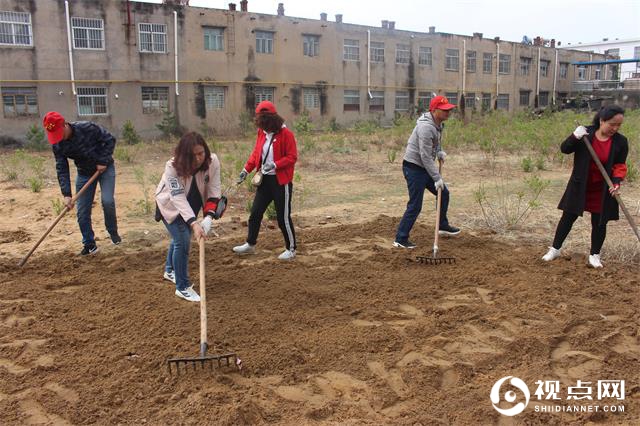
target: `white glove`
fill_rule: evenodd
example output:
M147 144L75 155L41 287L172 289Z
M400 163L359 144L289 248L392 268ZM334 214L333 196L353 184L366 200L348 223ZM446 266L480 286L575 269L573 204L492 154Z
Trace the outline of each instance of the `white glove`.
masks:
M579 126L574 130L573 134L576 139L581 140L582 140L583 136L588 135L588 132L585 126Z
M200 225L207 236L210 232L212 227L212 223L213 219L212 220L211 216L207 215L200 223Z
M436 191L440 189L443 190L444 190L445 186L445 184L442 178L435 182L435 187Z
M438 160L443 161L444 161L447 156L447 153L443 150L441 150L437 152L437 156Z
M263 174L266 174L276 169L276 166L274 162L268 161L267 162L266 161L262 167L262 170Z

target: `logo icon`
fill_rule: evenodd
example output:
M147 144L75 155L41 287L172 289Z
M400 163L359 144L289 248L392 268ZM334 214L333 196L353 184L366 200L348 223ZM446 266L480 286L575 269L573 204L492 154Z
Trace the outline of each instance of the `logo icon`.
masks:
M521 413L528 405L530 398L530 393L526 384L519 378L512 376L507 376L498 380L493 386L490 393L490 398L494 408L497 411L501 414L507 416L514 416ZM525 402L519 402L511 408L505 409L500 408L496 405L501 402L500 390L503 383L507 381L509 379L509 384L518 389L524 394ZM517 398L516 392L509 390L504 395L504 399L508 402L513 403Z

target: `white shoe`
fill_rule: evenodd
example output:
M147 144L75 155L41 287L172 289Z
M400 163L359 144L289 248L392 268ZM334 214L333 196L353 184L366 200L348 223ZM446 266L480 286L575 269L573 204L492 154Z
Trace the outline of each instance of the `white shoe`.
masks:
M171 281L174 285L176 283L175 274L174 270L169 272L165 271L163 276L165 280Z
M289 249L286 250L278 256L278 259L281 260L292 260L296 255L296 251L294 250L288 250Z
M600 254L592 254L594 255L589 255L588 262L591 267L596 268L603 268L603 264L601 262Z
M242 255L249 254L255 254L255 245L250 245L249 243L245 242L244 244L237 246L233 247L233 251L238 254Z
M188 301L196 302L200 302L200 297L193 288L194 287L189 287L186 289L181 291L176 289L175 295L179 297L184 299Z
M548 262L553 260L561 256L561 251L558 249L553 248L555 247L549 247L548 251L542 258L543 261Z

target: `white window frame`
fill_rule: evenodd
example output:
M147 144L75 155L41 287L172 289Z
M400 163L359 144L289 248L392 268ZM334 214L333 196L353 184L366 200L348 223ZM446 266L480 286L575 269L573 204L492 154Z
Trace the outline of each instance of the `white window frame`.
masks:
M106 87L77 87L77 108L79 116L104 116L109 115L108 104L108 92ZM82 108L88 107L87 105L81 106L81 99L89 99L91 111L90 113L82 112ZM96 106L102 106L96 101L99 99L104 99L104 112L96 112Z
M369 111L379 111L384 112L385 108L385 95L384 91L371 91L371 99L369 99Z
M370 50L370 62L379 63L384 63L384 57L385 49L384 42L379 42L371 41Z
M83 50L105 50L105 43L104 20L95 18L71 17L71 27L74 49ZM97 37L89 38L92 32L99 33L100 38L95 38ZM91 47L91 43L100 41L100 47ZM79 41L86 41L86 46L79 46ZM79 37L80 32L84 34L83 38ZM94 24L94 26L89 26L90 24Z
M353 39L344 39L343 46L343 60L348 61L360 61L359 40Z
M499 74L504 74L502 75L510 74L511 59L511 55L504 54L500 54L499 57L499 61L498 70Z
M396 44L396 64L408 65L410 62L411 54L410 45L406 44Z
M33 46L33 35L31 17L31 13L8 11L0 11L0 31L4 31L0 35L0 45L15 46ZM17 39L23 39L28 37L28 43L22 42L18 42ZM26 30L26 34L20 34L21 27L23 31ZM1 41L1 40L6 39L6 41ZM9 38L12 40L9 42Z
M560 62L559 67L559 77L563 79L567 79L568 77L569 63L565 62Z
M265 54L274 54L274 43L275 33L270 31L261 31L255 30L256 42L256 53Z
M303 55L311 57L319 56L319 46L320 36L311 34L303 34Z
M459 49L445 49L445 71L459 71Z
M167 53L167 27L165 24L145 23L138 23L138 44L140 53ZM148 35L150 40L143 42L143 34ZM148 44L150 48L147 47Z
M602 66L600 65L596 65L594 69L594 80L601 80L602 78Z
M343 109L345 112L350 111L360 111L360 90L353 90L345 89L344 92L343 105Z
M275 91L275 87L267 86L254 86L255 104L256 107L261 101L266 100L271 101L269 102L274 102Z
M586 80L587 70L586 66L584 65L578 65L576 70L577 80Z
M493 54L491 53L484 52L483 55L483 73L486 74L492 74L492 72Z
M203 27L204 46L204 50L209 51L224 51L224 27Z
M308 110L311 109L320 109L320 90L316 87L303 87L303 102L304 108Z
M3 113L5 118L38 116L38 110L37 87L19 87L5 86L0 88L3 108ZM7 106L12 106L12 111L7 111ZM18 98L21 98L22 103L17 102ZM11 98L11 103L7 102ZM22 111L19 110L20 107Z
M226 100L226 87L222 86L214 86L208 85L203 87L203 93L205 108L208 111L224 109Z
M408 111L409 109L410 104L409 101L409 91L396 91L395 96L395 111L401 111L399 112Z
M419 48L419 54L418 63L419 65L428 66L432 66L432 47L428 47L424 46Z
M169 88L166 86L141 86L141 92L142 108L143 114L152 114L169 110Z

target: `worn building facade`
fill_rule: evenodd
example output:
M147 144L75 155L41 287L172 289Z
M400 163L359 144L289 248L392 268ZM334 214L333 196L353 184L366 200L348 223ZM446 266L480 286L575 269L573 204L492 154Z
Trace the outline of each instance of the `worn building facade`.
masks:
M0 135L19 138L49 110L58 110L69 120L93 120L118 133L124 122L130 119L139 133L148 137L158 133L157 126L166 110L177 117L181 125L190 129L211 128L220 133L232 133L248 120L255 104L264 98L275 102L281 114L290 121L305 111L317 125L334 120L341 125L372 118L389 121L394 115L412 112L429 102L434 93L445 95L465 109L465 113L497 108L512 111L524 108L545 107L568 95L578 72L572 62L594 59L590 53L483 38L481 33L468 36L439 33L432 27L426 33L397 30L393 22L384 21L380 28L343 23L340 14L333 23L323 14L319 20L253 13L242 10L226 10L114 0L0 0L0 89L3 99L3 112L0 116Z

